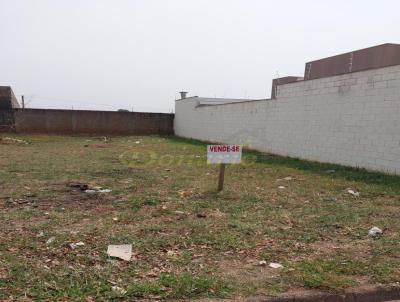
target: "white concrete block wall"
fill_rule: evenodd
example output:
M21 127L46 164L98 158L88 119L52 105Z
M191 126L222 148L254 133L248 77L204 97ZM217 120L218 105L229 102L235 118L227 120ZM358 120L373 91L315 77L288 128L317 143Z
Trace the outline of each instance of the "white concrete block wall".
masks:
M199 98L192 98L176 101L175 126L175 134L178 136L216 142L236 144L248 144L251 148L261 151L310 160L339 164L398 174L400 174L400 65L320 79L299 82L278 86L277 99L247 102L243 103L195 107Z

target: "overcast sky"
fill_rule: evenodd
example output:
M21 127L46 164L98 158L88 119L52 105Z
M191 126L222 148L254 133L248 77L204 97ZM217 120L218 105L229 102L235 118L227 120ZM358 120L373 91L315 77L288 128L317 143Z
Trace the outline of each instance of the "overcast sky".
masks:
M265 0L36 0L0 0L0 85L11 85L18 99L24 94L29 107L40 108L51 108L113 110L121 108L139 111L168 112L172 110L179 91L186 90L191 95L259 99L269 97L272 77L294 75L303 76L304 62L388 42L400 44L400 0L304 0L300 1L292 0L271 1Z

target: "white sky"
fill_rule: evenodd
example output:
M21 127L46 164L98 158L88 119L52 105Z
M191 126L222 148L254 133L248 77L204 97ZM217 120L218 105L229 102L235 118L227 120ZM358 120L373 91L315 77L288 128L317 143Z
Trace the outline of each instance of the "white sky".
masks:
M42 0L0 0L0 85L11 85L19 100L23 93L30 108L51 108L113 110L121 108L138 111L167 112L172 110L179 91L186 90L191 95L198 95L207 97L266 98L270 95L271 79L277 76L296 75L303 76L304 62L349 51L385 43L400 43L400 0L304 0L300 1L290 0L273 1L263 0Z

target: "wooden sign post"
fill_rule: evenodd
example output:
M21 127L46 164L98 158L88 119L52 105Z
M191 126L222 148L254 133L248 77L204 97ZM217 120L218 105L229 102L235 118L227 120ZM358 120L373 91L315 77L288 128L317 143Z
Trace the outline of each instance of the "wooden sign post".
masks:
M242 155L242 147L238 145L209 145L207 148L207 164L219 164L220 166L219 172L218 185L217 190L219 192L223 190L225 170L225 164L240 164Z
M223 189L224 180L225 172L225 165L226 164L222 163L220 165L219 175L218 184L218 192L222 191Z

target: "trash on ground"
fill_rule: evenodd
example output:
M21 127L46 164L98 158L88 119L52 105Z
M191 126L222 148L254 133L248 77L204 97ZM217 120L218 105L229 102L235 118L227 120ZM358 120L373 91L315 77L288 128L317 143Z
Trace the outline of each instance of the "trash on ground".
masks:
M78 243L73 243L69 244L69 245L71 249L75 249L80 246L82 246L86 245L82 242L76 242Z
M2 137L4 138L0 138L0 142L4 143L5 144L11 143L24 144L29 144L28 142L23 140L9 137Z
M51 237L46 241L46 245L49 245L54 242L56 238L55 237Z
M277 188L281 189L285 189L285 187L284 186L280 186Z
M182 211L174 211L175 214L180 215L186 214Z
M294 179L293 177L289 176L287 177L285 177L281 179L277 179L276 182L285 181L290 181Z
M123 260L128 261L131 259L132 253L132 245L130 244L125 244L123 245L109 245L107 251L107 255L111 257L114 257L119 258Z
M352 195L356 197L359 197L360 193L355 191L351 189L348 189L347 192Z
M41 231L37 234L37 237L44 237L44 233L45 232Z
M384 233L383 232L380 228L376 227L371 228L368 232L368 235L372 237L375 237L380 236Z
M112 220L114 221L118 221L119 220L118 217L113 217Z
M113 191L110 189L105 189L99 186L93 186L86 183L69 183L67 186L74 188L86 193L109 193Z
M192 193L194 193L190 190L180 190L182 191L178 191L178 193L181 198L185 198L187 197Z
M83 192L91 194L96 193L109 193L113 191L110 189L90 189L86 190Z
M139 144L140 144L140 141L137 141L134 143Z
M281 264L277 263L271 263L270 262L269 267L276 269L283 268L283 266Z
M260 260L258 264L261 266L266 266L267 265L267 261L263 260L261 260L261 262Z
M116 286L112 286L111 289L112 287L112 291L119 295L124 295L128 292L126 290L120 287Z

